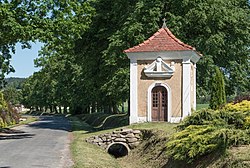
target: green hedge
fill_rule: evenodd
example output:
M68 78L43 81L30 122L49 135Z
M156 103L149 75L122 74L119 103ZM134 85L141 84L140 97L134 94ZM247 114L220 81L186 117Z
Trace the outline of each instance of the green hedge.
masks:
M188 117L177 127L179 131L172 136L170 140L167 144L167 154L172 157L176 160L184 160L189 163L200 157L215 151L220 150L225 151L228 147L236 145L245 145L250 144L250 132L249 128L250 118L250 106L249 109L243 108L245 112L239 111L231 111L226 108L219 110L203 109L194 113ZM236 107L240 105L235 104Z

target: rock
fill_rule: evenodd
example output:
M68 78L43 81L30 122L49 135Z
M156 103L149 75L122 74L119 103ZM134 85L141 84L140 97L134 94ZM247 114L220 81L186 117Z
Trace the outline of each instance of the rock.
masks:
M104 143L100 143L99 141L98 145L102 147L105 147L107 145Z
M127 128L123 129L122 130L121 134L124 135L131 133L133 130L131 129L125 129Z
M125 136L127 138L132 138L136 136L132 133L130 133Z
M117 138L116 136L112 136L111 139L113 140Z
M133 133L136 134L141 134L141 131L139 130L133 130Z
M107 137L106 142L109 142L113 140L108 138Z
M116 136L117 138L121 138L122 137L120 133L118 134L116 134Z
M100 142L100 140L98 139L94 139L93 142L96 143Z
M120 130L123 132L132 132L134 130L127 128L125 128Z
M107 146L113 142L106 142L106 144Z
M102 141L106 141L108 139L106 137L102 137Z
M112 134L117 134L122 132L120 130L116 130L112 132L114 133Z
M130 143L132 143L138 141L138 139L136 138L129 138L126 140Z
M126 136L127 135L120 134L118 135L122 138L125 138Z
M132 150L133 149L139 145L141 143L137 141L138 142L130 143L129 142L129 146Z
M135 138L140 139L141 139L141 138L140 134L136 134L135 137Z
M117 138L113 141L118 142L126 142L126 139L122 138Z

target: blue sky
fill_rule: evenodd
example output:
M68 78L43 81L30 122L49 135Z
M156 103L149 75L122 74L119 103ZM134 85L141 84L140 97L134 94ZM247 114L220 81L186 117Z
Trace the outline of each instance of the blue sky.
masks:
M39 71L39 68L35 68L34 65L34 59L38 57L38 52L40 49L42 45L43 44L38 42L36 43L31 43L32 47L31 49L22 49L20 44L17 44L16 48L16 52L13 56L12 54L11 64L15 69L15 73L11 73L5 77L18 77L25 78L31 76L34 72Z

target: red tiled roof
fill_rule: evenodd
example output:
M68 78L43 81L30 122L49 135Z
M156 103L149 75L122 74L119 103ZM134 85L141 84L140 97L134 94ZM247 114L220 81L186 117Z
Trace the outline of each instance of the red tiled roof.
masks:
M177 38L176 38L168 28L161 28L152 36L148 39L142 43L138 45L123 51L126 53L133 52L145 52L164 51L179 51L196 50L193 47L183 43Z

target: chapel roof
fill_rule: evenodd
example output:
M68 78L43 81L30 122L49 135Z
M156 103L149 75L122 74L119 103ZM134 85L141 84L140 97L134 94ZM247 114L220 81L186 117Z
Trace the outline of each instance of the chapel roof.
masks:
M150 52L169 51L195 51L195 48L191 46L184 43L174 36L170 30L165 26L162 27L164 28L159 29L155 34L148 39L142 43L138 45L123 51L126 53L135 52Z

